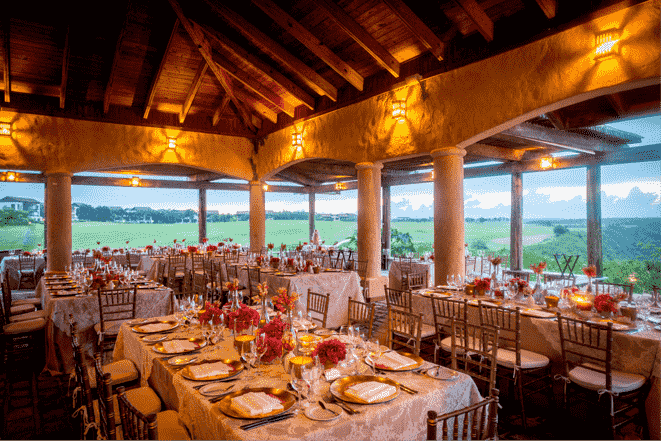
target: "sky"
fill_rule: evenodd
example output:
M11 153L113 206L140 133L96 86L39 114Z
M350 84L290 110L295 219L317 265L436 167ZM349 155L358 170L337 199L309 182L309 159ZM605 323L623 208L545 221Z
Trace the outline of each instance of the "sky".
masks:
M602 217L661 217L661 162L655 161L602 167ZM524 199L523 204L524 218L586 218L586 168L571 169L523 174ZM155 209L197 209L197 191L147 188L72 186L72 201L96 206L101 205L124 207L149 206ZM496 177L464 179L464 204L466 217L509 217L511 208L510 195L511 179L510 175ZM424 218L433 217L433 188L431 183L391 187L391 214L393 218L400 217ZM607 124L611 127L639 134L643 137L641 144L629 144L633 147L661 143L661 115ZM227 213L249 210L249 192L207 190L207 209ZM339 195L316 194L316 213L357 213L357 190L342 191ZM266 210L279 211L308 211L308 195L266 192ZM0 199L5 196L21 196L43 201L43 184L12 184L0 183Z

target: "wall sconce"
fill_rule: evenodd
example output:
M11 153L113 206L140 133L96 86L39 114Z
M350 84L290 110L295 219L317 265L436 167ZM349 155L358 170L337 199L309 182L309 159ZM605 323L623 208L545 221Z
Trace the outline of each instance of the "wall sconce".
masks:
M294 132L292 135L292 146L297 152L301 152L302 148L302 133L298 132Z
M0 123L0 135L3 136L11 136L11 124L7 123Z
M10 182L15 182L17 179L16 173L12 171L9 171L5 173L5 175L4 180Z
M394 100L392 104L392 117L397 120L398 124L404 122L406 118L406 100Z
M133 177L132 179L131 177L130 184L131 186L136 187L140 186L140 178L138 177Z
M264 184L263 186L263 190L266 192L267 190L268 192L269 186L268 184Z
M168 149L173 151L176 149L177 143L176 138L168 138Z
M553 157L545 157L540 159L540 168L544 170L555 168L555 164L554 159Z
M614 31L609 31L597 35L595 38L595 61L601 61L612 57L618 54L618 49L619 35Z
M335 190L339 191L348 189L346 183L341 182L337 182L335 185Z

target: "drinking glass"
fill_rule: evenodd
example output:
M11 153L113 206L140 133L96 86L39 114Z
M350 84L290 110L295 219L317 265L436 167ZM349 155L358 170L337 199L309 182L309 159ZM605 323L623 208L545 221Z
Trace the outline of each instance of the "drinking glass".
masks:
M294 413L299 413L302 408L304 407L304 403L302 402L304 391L305 393L306 399L309 392L309 386L308 381L302 377L308 377L309 379L309 374L306 372L310 369L306 366L302 365L298 365L291 363L290 366L290 382L292 386L297 393L297 405ZM296 375L296 370L297 366L300 366L301 378Z
M650 325L648 320L650 316L650 312L651 298L646 294L644 293L636 297L635 302L638 307L638 316L642 322L641 325L642 330L645 331L650 329Z
M456 279L457 288L462 288L463 286L462 280L462 276L459 274L456 275Z
M371 366L373 375L377 375L376 366L377 360L380 358L383 352L380 342L378 338L373 338L370 342L370 350L369 355L372 361Z

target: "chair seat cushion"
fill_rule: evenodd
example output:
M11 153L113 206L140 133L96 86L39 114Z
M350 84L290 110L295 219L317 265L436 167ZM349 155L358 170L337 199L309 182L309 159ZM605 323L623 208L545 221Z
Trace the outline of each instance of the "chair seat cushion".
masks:
M30 332L37 331L46 327L46 320L43 318L37 318L37 319L22 321L15 322L4 326L3 330L5 334L17 334Z
M451 352L451 335L441 340L440 346L444 351ZM480 349L479 340L474 339L473 337L469 337L469 343L468 347L472 350L476 351ZM464 353L463 349L458 346L456 348L457 354L462 354ZM457 339L457 345L461 344L459 339Z
M22 314L30 312L35 311L35 306L32 304L21 304L23 305L11 306L10 309L10 315L15 315Z
M521 368L526 369L540 368L548 365L550 362L549 358L543 355L523 349L521 351ZM513 369L516 365L516 350L503 349L499 348L497 354L497 363L502 366Z
M111 384L113 387L134 381L139 378L139 374L133 362L127 359L117 361L103 365L103 373L110 373L111 377ZM95 367L91 365L88 369L88 377L90 382L90 386L92 389L96 389L96 380Z
M147 415L160 412L162 407L160 399L156 393L150 387L146 386L138 388L126 390L126 395L130 403L145 415ZM118 402L117 395L113 395L113 406L115 417L115 423L117 426L121 425L121 420ZM97 417L97 421L99 421L99 412L97 399L94 402L94 410Z
M606 388L606 374L586 368L587 367L598 368L590 363L585 365L576 367L569 372L569 379L580 386L592 390L599 390ZM639 388L645 383L646 379L644 376L614 370L611 371L612 379L612 391L619 393L627 392L635 390Z
M26 304L30 304L36 306L40 306L42 302L42 298L28 298L24 299L21 299L13 301L11 305L13 306L17 306Z
M14 315L9 318L10 323L20 322L21 321L32 320L42 318L46 319L47 315L45 310L39 310L38 311L34 311L22 314Z
M104 321L104 331L105 335L118 335L121 324L128 320L116 320L114 321ZM94 325L94 329L97 334L101 333L100 332L101 326L100 322Z
M191 439L185 425L180 421L178 412L171 410L167 410L159 413L158 412L156 421L157 425L157 436L159 440L189 440Z

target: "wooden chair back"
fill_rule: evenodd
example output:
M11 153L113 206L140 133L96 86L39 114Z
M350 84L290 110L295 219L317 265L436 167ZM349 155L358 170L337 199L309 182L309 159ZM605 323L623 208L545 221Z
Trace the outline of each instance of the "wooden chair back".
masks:
M453 318L451 322L452 329L451 338L451 368L471 376L474 380L478 380L486 385L480 392L489 391L495 387L497 367L496 359L498 348L499 328L471 324Z
M11 304L12 298L11 289L9 285L9 278L6 274L2 281L1 287L2 293L2 306L4 311L3 316L2 324L3 326L9 323L9 318L11 315Z
M480 320L480 325L485 326L496 327L500 329L498 347L501 348L514 349L516 353L516 366L521 368L521 325L520 306L512 309L496 306L484 305L481 300L478 300L478 304Z
M239 268L238 264L234 263L229 263L229 261L226 265L226 270L228 278L230 281L234 279L239 279Z
M368 265L368 261L364 260L355 260L354 263L354 269L358 274L362 281L366 278L366 274Z
M84 264L86 259L86 255L84 254L72 254L72 265L80 264L82 265Z
M222 288L221 281L222 275L220 270L221 268L220 264L214 261L214 259L206 259L204 264L205 284L208 300L212 302L219 300L220 294Z
M437 411L428 411L427 422L427 440L438 440L437 436L438 424L441 428L442 440L456 440L460 439L469 440L493 440L498 439L497 434L497 416L499 397L499 392L496 388L492 389L489 397L477 403L459 410L438 416ZM460 428L461 424L461 435L459 434Z
M388 307L388 328L387 341L389 349L393 349L393 345L399 345L407 348L416 355L420 354L422 335L422 315Z
M128 267L132 269L137 269L138 266L140 262L141 257L139 254L133 253L127 251L126 254L126 262Z
M307 312L312 312L322 316L319 318L312 314L312 320L320 323L323 328L327 327L326 326L329 304L330 293L324 294L314 292L308 289L307 302Z
M424 288L428 287L428 276L427 272L415 273L410 272L402 274L402 289L409 291Z
M256 301L255 298L259 298L259 291L258 286L261 282L261 267L252 267L246 266L245 268L248 274L248 282L249 294L251 303L257 303L257 299Z
M239 249L235 249L237 250L232 250L225 253L225 260L227 264L235 263L239 263L240 252Z
M575 276L547 273L543 273L543 279L544 283L555 282L562 281L566 287L567 286L574 284L576 280Z
M466 256L465 261L466 274L470 273L468 272L472 272L474 273L476 269L477 258L476 257Z
M370 340L372 336L375 310L375 304L373 303L369 304L361 301L354 300L350 297L348 300L348 320L350 325L357 324L366 328L368 335L368 340Z
M187 254L177 254L175 255L168 256L168 283L169 287L174 289L179 287L177 282L182 282L183 286L186 284L187 272Z
M407 257L399 255L399 262L400 270L402 274L406 274L412 272L413 261L412 257Z
M125 388L122 386L117 389L117 398L124 439L135 440L158 440L157 419L157 414L144 415L130 403L126 395Z
M88 372L86 365L85 365L81 348L79 344L79 339L77 325L73 320L73 316L70 314L70 330L72 341L72 348L74 363L74 373L77 392L74 393L73 407L72 412L77 416L75 417L79 424L80 438L84 440L85 430L90 418L94 421L95 415L93 405L93 400ZM79 410L83 406L85 411Z
M198 273L202 274L204 270L204 266L205 262L207 259L205 254L201 254L193 253L191 255L191 269L193 273Z
M605 293L613 295L620 294L625 294L629 298L631 298L633 291L633 284L624 284L610 283L602 281L597 281L594 283L595 287L595 295L603 294Z
M408 312L412 312L412 294L410 291L398 290L393 288L389 288L384 285L384 290L387 304L388 308L400 309Z
M111 380L111 374L103 371L102 357L101 353L96 353L94 366L95 370L98 399L97 401L99 418L99 430L101 435L106 439L116 439L115 413Z
M28 256L20 255L18 256L19 266L19 271L24 272L35 271L36 267L36 257L34 256Z
M431 299L437 338L437 346L440 346L440 342L445 338L451 335L452 331L452 318L465 322L468 322L468 299L435 298L435 297Z
M526 271L506 269L502 271L503 279L507 281L512 278L518 277L519 278L528 282L530 282L530 273Z
M100 347L104 349L110 346L110 341L114 339L108 339L105 335L106 323L113 321L127 320L135 318L136 306L137 285L132 288L121 288L109 290L99 289L97 294L98 299L100 319Z

